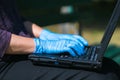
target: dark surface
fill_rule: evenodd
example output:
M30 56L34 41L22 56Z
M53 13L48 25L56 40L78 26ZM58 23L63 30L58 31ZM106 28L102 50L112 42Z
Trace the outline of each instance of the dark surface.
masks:
M63 68L55 67L41 66L37 66L33 65L31 61L26 59L26 57L24 56L13 56L15 57L11 58L13 60L9 65L0 75L0 80L119 80L120 74L120 68L115 62L110 59L106 58L104 58L103 63L103 67L101 71L99 72L83 70L84 69L75 69Z

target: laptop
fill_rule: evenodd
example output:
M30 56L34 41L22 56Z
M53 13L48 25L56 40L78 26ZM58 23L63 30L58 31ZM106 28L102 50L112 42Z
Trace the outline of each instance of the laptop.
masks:
M55 55L47 55L43 54L45 55L41 54L43 55L37 54L31 54L27 57L36 65L40 65L51 66L61 67L78 68L93 69L91 70L96 69L94 70L99 69L102 67L103 55L104 55L109 43L117 25L118 20L120 15L120 0L118 0L114 9L111 17L106 28L105 32L101 41L100 44L96 45L86 46L85 49L85 54L80 56L73 57L69 55L67 54L69 53L66 53L58 55L59 54Z

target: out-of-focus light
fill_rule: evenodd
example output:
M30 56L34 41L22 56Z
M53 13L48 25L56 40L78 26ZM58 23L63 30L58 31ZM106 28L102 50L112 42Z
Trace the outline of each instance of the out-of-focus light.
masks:
M63 14L69 14L73 13L74 9L73 10L73 6L62 6L60 10L60 13Z

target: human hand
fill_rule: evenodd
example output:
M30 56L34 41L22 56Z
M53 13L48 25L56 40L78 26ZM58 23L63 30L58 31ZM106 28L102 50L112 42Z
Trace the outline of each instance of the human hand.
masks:
M47 30L42 30L41 34L40 34L39 38L43 40L55 40L66 39L75 41L79 43L79 42L85 46L89 45L88 44L88 42L82 37L78 35L68 34L59 34L51 32Z
M68 52L70 55L75 56L82 55L84 52L84 45L79 42L79 43L75 41L69 40L65 39L67 40L63 39L65 40L42 40L38 38L34 38L35 45L36 45L35 49L33 53L42 54L60 54L66 52Z

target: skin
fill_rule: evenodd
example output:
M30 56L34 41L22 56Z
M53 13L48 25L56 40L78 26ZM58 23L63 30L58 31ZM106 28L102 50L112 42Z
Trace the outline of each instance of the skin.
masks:
M23 37L18 35L12 34L11 37L10 43L8 49L6 50L6 54L14 54L12 55L17 54L30 54L34 51L35 45L34 40L33 42L33 38ZM29 21L25 21L27 22L24 22L25 27L29 33L32 33L30 34L35 36L33 37L39 37L40 33L41 33L42 29L41 27Z

